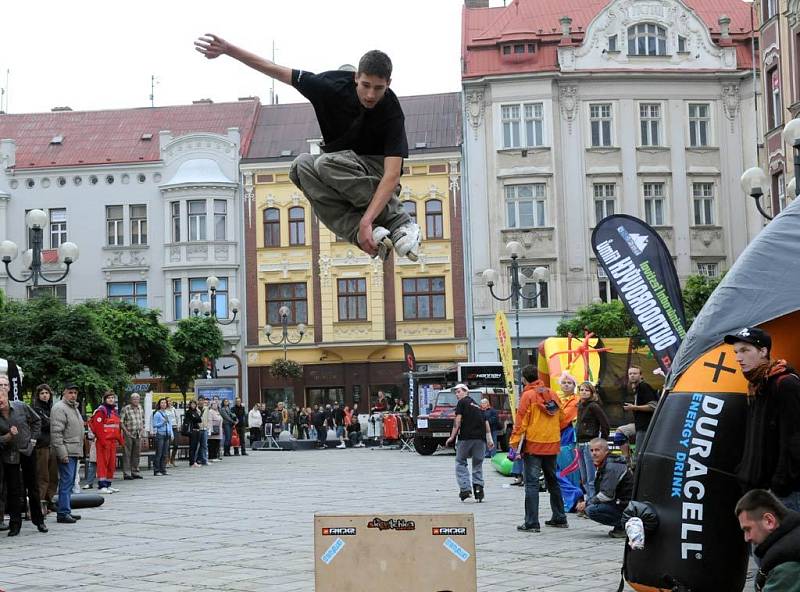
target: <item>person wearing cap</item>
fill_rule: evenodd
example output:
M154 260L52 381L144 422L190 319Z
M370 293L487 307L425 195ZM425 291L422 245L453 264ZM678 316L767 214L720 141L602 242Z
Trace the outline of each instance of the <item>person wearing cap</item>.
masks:
M447 441L445 446L451 446L458 435L458 442L456 450L456 477L460 490L459 497L463 501L474 494L476 501L481 502L484 498L484 483L482 467L486 449L494 447L490 425L480 407L469 395L469 388L463 384L458 384L453 388L458 400L455 410L454 423L451 434ZM467 466L467 458L471 458L472 476Z
M744 491L755 489L770 489L786 507L796 511L800 510L800 379L794 369L784 359L772 360L770 356L772 344L771 335L756 327L744 327L734 334L725 335L724 342L732 345L736 360L748 382L747 404L743 456L737 468L737 477Z
M69 383L64 388L61 401L55 404L52 409L50 419L51 448L57 459L59 476L57 514L57 523L75 523L81 517L71 512L71 496L76 476L78 459L83 456L84 421L77 402L78 388L74 383Z

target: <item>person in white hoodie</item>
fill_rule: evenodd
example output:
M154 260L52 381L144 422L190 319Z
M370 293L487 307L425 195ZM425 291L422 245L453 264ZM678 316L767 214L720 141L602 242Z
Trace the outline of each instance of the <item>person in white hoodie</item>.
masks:
M262 428L263 422L260 410L260 406L257 402L248 414L248 424L250 432L250 437L251 447L253 442L262 440Z

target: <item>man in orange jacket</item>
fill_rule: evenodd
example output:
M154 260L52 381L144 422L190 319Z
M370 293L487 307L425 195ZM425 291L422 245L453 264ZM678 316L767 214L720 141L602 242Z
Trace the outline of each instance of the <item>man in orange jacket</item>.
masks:
M562 495L556 476L556 457L560 450L560 427L564 417L563 411L558 395L548 388L538 378L538 372L535 366L527 365L522 369L523 391L519 405L510 442L510 450L509 457L515 457L517 452L522 455L524 468L525 490L525 522L516 529L525 532L540 532L539 515L539 475L543 470L546 485L550 495L552 519L545 521L545 525L560 528L568 528Z

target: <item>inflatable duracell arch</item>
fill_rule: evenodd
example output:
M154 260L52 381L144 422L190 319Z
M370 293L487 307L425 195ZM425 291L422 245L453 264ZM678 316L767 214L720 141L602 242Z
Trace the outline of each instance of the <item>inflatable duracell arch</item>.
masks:
M743 590L749 555L733 509L742 492L734 474L742 454L747 384L734 358L732 347L723 343L723 337L747 326L760 326L773 337L772 358L786 358L792 366L800 367L800 200L795 200L750 243L709 299L688 332L676 356L667 381L667 394L663 396L647 435L634 490L634 500L651 504L660 519L656 531L647 533L644 550L625 549L624 574L628 583L638 592L737 592Z

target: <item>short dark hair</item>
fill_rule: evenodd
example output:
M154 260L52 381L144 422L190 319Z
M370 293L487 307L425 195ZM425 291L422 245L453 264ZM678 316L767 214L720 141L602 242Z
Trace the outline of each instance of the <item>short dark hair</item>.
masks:
M533 364L528 364L522 368L522 375L524 379L528 382L533 382L538 380L538 369Z
M788 515L788 509L771 493L762 489L753 489L740 498L735 507L735 515L738 517L742 512L746 512L751 519L758 520L762 518L766 512L774 515L778 522L782 522Z
M368 75L377 76L387 81L391 80L392 68L392 62L388 55L379 50L370 50L362 56L358 64L357 75L363 74Z

